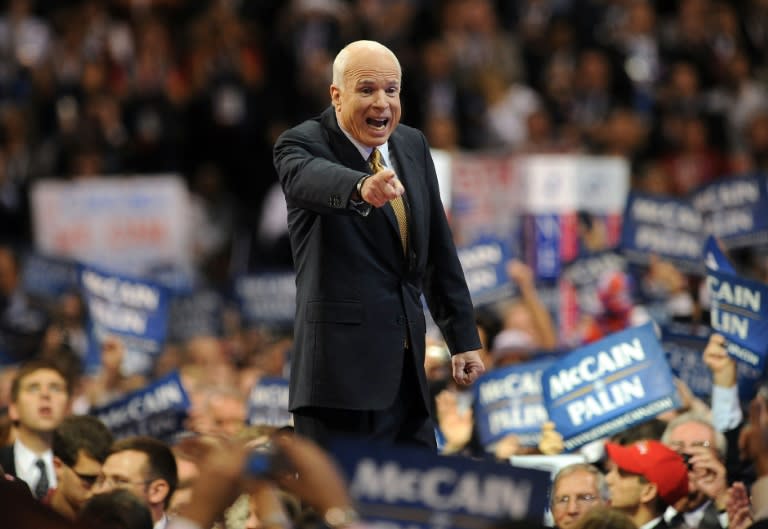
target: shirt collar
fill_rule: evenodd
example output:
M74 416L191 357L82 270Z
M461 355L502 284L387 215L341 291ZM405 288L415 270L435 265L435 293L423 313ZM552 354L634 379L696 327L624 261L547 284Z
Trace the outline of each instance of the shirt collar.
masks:
M167 525L169 520L167 515L165 512L160 519L153 525L153 529L165 529L166 525Z
M28 480L37 478L36 460L43 459L46 464L47 473L51 487L55 487L55 474L52 470L53 466L53 458L52 451L49 449L41 454L37 454L24 444L17 438L14 442L14 456L17 476L28 483L35 483Z
M353 137L339 124L339 127L346 137L350 140L360 153L364 160L368 161L373 150L373 147L366 146ZM388 147L388 143L386 143L377 147L381 154L386 166L391 167Z
M656 526L663 518L663 516L659 516L647 522L639 527L638 529L650 529Z

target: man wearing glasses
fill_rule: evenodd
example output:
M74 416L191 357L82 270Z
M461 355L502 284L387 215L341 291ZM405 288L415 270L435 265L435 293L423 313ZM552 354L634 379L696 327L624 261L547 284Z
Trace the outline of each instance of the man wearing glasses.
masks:
M82 506L92 496L92 488L100 473L102 465L108 454L113 440L112 435L106 426L96 417L83 415L66 417L54 432L52 444L54 469L57 479L57 487L52 489L43 501L61 514L70 519L75 519Z
M559 529L572 529L585 513L594 507L604 505L605 489L604 475L595 466L585 463L574 463L559 470L553 481L551 497L551 509L555 526Z
M165 443L155 438L143 436L135 436L119 440L113 445L109 455L106 459L93 489L94 495L120 488L129 490L144 500L150 509L155 529L165 529L168 522L166 511L177 484L177 467L171 448Z
M726 503L728 492L727 472L724 463L727 450L726 438L723 433L717 431L709 419L690 411L677 417L668 424L662 437L662 442L682 455L688 465L689 487L690 491L686 501L669 508L665 516L673 528L683 525L700 529L719 529L728 527L728 519L726 511Z

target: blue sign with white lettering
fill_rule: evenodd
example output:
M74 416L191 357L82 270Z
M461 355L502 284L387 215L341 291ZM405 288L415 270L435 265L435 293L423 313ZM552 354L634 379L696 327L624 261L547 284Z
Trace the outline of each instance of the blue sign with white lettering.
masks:
M745 247L768 246L768 191L765 174L749 174L738 176L728 175L698 189L691 194L691 200L695 208L701 213L703 224L702 229L704 234L718 237L728 248Z
M726 266L719 265L724 261L728 262L716 244L708 244L706 260L707 264L706 284L710 299L710 324L713 329L724 336L728 340L727 347L728 353L738 361L744 362L760 371L765 367L765 360L768 353L768 285L749 279L740 277ZM713 263L718 263L717 268L712 268Z
M243 276L236 279L234 287L234 294L239 306L245 323L251 325L289 325L294 321L296 306L296 296L295 273L287 271L285 272L273 272Z
M709 367L704 363L702 355L712 330L709 326L678 323L672 323L662 327L662 345L664 349L673 374L684 382L696 396L709 403L712 392L712 373ZM736 362L736 368L739 397L742 402L749 402L755 394L756 384L761 376L761 371L743 362Z
M248 424L281 427L293 424L292 415L289 410L289 393L288 380L280 377L261 377L251 390L248 399Z
M88 312L89 347L85 364L87 370L92 371L100 366L101 350L104 339L109 336L120 340L124 349L123 368L124 373L131 374L139 373L146 374L151 370L154 359L161 352L166 336L170 294L166 288L152 282L106 271L88 265L81 265L78 274L82 295Z
M458 255L472 300L475 306L493 303L510 298L514 295L515 289L506 271L506 266L513 256L509 243L499 238L491 237L482 237L471 244L458 249Z
M170 442L174 435L184 431L183 425L190 407L190 400L183 386L178 372L173 372L143 388L107 405L92 409L89 413L100 419L110 430L117 439L135 435L146 435Z
M412 447L380 444L363 441L340 440L330 445L331 452L340 465L349 485L349 492L367 526L397 529L435 528L448 529L486 529L494 523L505 519L542 521L545 510L550 479L549 473L541 470L522 468L486 460L477 460L461 457L444 457L427 450Z
M532 250L535 254L533 267L536 278L554 280L558 278L561 266L560 248L561 238L560 216L556 214L539 214L532 217L533 241Z
M78 271L77 264L71 260L32 253L25 257L22 269L22 278L23 290L32 297L54 302L63 294L69 292L76 292L78 288Z
M651 255L655 255L676 265L681 271L700 274L703 272L701 265L701 254L703 241L701 215L687 200L643 194L632 192L628 197L623 216L620 249L631 264L648 265Z
M680 402L669 365L651 322L612 334L598 341L571 351L544 371L542 377L544 401L550 418L563 437L566 450L572 450L590 442L621 431L632 425L645 421L661 413L679 407Z
M523 446L536 446L540 438L541 425L549 418L542 398L541 373L552 364L553 359L545 359L517 364L491 370L474 383L474 391L473 408L476 426L480 441L486 448L510 434L516 435Z

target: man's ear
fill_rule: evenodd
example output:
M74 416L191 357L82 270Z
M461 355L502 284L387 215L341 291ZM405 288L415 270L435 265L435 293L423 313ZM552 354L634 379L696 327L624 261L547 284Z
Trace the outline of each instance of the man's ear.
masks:
M339 88L335 85L331 85L330 88L330 94L332 103L334 107L337 111L340 104L340 92Z
M63 469L65 465L61 459L57 456L53 456L53 467L58 481L61 482L61 476Z
M148 502L152 505L163 505L170 491L170 486L166 480L158 478L148 484L147 495Z
M658 496L658 488L656 484L651 482L643 483L640 496L641 503L649 503L654 501Z
M9 418L15 423L19 420L19 418L18 411L16 406L13 402L8 405L8 409L7 410Z

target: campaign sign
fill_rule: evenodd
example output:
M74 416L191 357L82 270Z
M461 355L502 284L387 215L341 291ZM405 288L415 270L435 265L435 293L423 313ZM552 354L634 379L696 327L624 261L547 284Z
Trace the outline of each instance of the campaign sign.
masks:
M651 255L656 255L674 264L684 272L701 274L701 256L703 240L702 233L702 216L687 200L641 194L632 192L629 196L625 207L620 248L629 261L634 264L648 265Z
M708 236L705 243L704 250L704 259L706 268L730 274L737 275L736 271L720 247L717 240L714 236Z
M293 425L293 419L289 409L289 393L288 380L280 377L261 377L251 390L248 399L248 425L262 425L278 427Z
M509 434L516 435L523 446L537 446L540 436L541 426L548 418L542 397L541 374L554 360L548 359L532 361L491 370L474 383L474 418L480 441L486 448Z
M768 285L727 272L721 268L715 269L707 266L706 286L710 297L710 324L713 329L724 336L728 340L727 347L728 353L738 361L744 362L760 371L764 368L766 355L768 355ZM716 245L708 245L707 263L728 261Z
M245 323L252 325L266 324L271 325L288 325L294 321L296 305L296 295L295 274L291 271L284 272L274 272L237 277L234 287L235 295Z
M661 343L673 374L687 385L694 395L709 403L712 390L712 372L703 362L702 354L707 344L711 330L706 326L686 324L670 323L661 327Z
M150 371L154 358L161 352L166 336L169 307L169 293L166 288L145 280L127 277L85 265L80 265L78 274L81 290L88 314L89 346L86 362L86 370L96 370L100 362L102 342L108 335L121 340L125 351L123 362L124 372L130 374L141 373L145 374Z
M470 293L473 302L476 306L498 302L512 297L515 291L514 286L510 280L505 267L512 257L512 253L509 243L500 238L482 237L469 245L458 249L458 255Z
M104 406L93 408L89 413L100 419L110 430L117 439L135 435L146 435L167 441L184 430L183 424L190 406L190 400L183 386L178 372L172 372L142 389Z
M70 292L76 292L78 288L78 281L77 264L71 260L32 253L25 256L22 268L22 283L24 292L34 298L51 302L55 302L63 294Z
M673 374L687 385L695 395L706 402L710 402L713 384L711 371L703 360L703 353L712 330L707 326L677 323L671 323L662 327L662 345L664 349ZM755 393L757 381L761 378L761 371L743 362L736 362L736 368L739 397L742 402L747 402L751 400Z
M768 194L765 174L734 176L719 179L695 191L690 197L695 208L701 213L703 221L703 233L713 235L722 241L728 248L764 246L768 245Z
M495 522L506 519L542 521L546 505L550 477L546 471L519 468L503 463L459 457L440 456L430 451L413 447L380 444L363 441L339 440L331 444L330 450L342 469L349 485L349 492L367 526L379 528L396 529L438 528L443 529L485 529Z
M611 435L666 411L679 408L680 402L669 366L651 322L609 335L598 341L574 350L555 362L542 373L542 381L545 404L550 418L563 437L565 450L572 450L595 440Z
M558 278L562 264L561 255L561 245L564 232L561 225L561 215L551 213L549 214L540 214L526 218L526 250L528 254L527 260L531 265L537 278L547 280L553 280Z
M181 342L200 336L220 336L223 331L223 322L224 302L221 295L213 289L199 289L185 294L173 296L170 301L169 309L168 336L169 340Z

